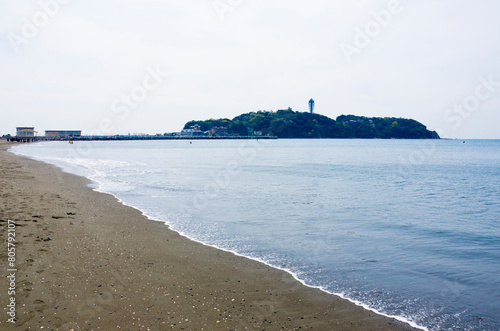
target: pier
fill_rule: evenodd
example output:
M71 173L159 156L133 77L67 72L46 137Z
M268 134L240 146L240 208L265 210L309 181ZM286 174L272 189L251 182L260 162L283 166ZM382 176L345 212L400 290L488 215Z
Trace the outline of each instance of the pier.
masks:
M263 139L267 140L272 139L278 139L274 136L202 136L155 136L117 135L110 136L108 135L104 135L102 136L88 136L66 137L47 137L43 136L25 137L6 137L7 141L12 142L22 142L26 143L44 141L121 141L144 140L256 140Z
M277 139L277 137L267 136L201 136L142 136L116 135L114 136L83 136L71 138L64 138L58 140L85 141L115 141L138 140L246 140L253 139L251 140L268 139Z

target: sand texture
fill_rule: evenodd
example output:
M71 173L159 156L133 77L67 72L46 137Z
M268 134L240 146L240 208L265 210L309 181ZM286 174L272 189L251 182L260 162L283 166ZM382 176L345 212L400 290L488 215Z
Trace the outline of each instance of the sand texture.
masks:
M340 298L302 285L286 273L254 261L196 243L175 233L162 223L149 220L136 210L121 204L113 196L93 191L86 179L65 173L52 166L12 154L5 150L12 145L2 141L0 145L0 258L3 277L0 286L0 300L1 308L0 330L171 330L392 330L411 330L408 326L394 320L377 315ZM8 219L16 222L16 324L9 323L6 306L10 297L8 293L7 237Z

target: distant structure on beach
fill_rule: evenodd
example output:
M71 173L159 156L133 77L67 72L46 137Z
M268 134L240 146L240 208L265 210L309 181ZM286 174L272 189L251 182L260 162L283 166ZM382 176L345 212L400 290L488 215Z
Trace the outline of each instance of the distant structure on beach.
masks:
M69 138L74 137L80 137L81 135L81 130L46 130L45 133L45 137L51 139Z
M309 109L311 114L313 114L315 103L315 101L311 98L309 101Z
M36 132L34 129L34 127L16 127L16 137L19 138L32 138L34 137Z

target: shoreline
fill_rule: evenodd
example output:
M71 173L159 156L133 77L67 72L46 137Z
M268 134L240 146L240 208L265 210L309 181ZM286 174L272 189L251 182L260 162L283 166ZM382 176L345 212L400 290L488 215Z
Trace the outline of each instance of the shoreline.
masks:
M428 331L428 328L419 325L412 321L408 320L403 317L385 314L359 301L348 298L344 296L340 293L330 292L325 289L321 286L317 286L308 284L297 276L294 272L288 269L273 265L263 260L247 256L234 251L213 245L197 240L182 232L172 229L168 223L148 216L144 211L131 205L127 204L112 194L102 191L96 191L100 193L108 194L116 198L119 203L127 207L134 208L143 214L148 220L161 223L166 226L170 230L191 241L213 249L219 250L242 258L257 262L286 273L292 277L297 282L310 289L317 290L332 296L338 297L366 310L387 318L395 320L415 330L419 330Z
M64 172L55 166L7 152L11 145L1 141L0 146L1 166L1 240L5 242L6 220L15 220L18 237L16 297L18 301L16 324L8 323L2 317L0 326L10 328L92 329L148 329L231 330L250 329L290 330L295 328L327 330L415 330L410 325L368 310L340 297L303 284L288 272L240 255L196 242L166 227L164 222L152 220L138 210L126 205L110 194L98 192L88 186L91 180ZM7 261L7 251L0 251L1 261ZM2 296L7 292L4 281L1 286Z

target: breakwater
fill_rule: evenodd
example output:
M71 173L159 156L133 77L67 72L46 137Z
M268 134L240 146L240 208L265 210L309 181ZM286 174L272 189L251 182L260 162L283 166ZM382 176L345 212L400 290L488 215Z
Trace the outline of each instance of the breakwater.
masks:
M26 142L49 141L118 141L141 140L240 140L238 139L245 140L253 139L251 140L268 139L278 139L274 136L217 136L213 137L209 136L145 136L123 135L116 135L112 136L90 136L68 137L8 137L6 141L19 142Z

